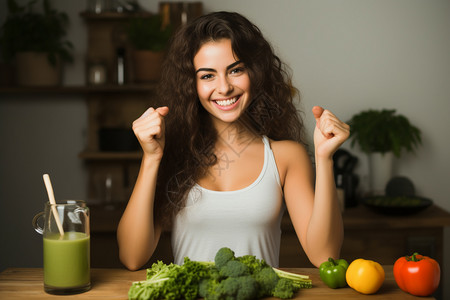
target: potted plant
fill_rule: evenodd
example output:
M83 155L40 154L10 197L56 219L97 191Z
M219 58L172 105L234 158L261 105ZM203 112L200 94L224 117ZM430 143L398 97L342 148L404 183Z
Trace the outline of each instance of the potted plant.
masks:
M22 7L14 0L8 0L8 13L7 18L1 29L0 35L1 53L5 61L15 61L17 81L18 85L56 85L61 83L61 63L73 61L72 51L73 47L71 42L64 39L69 20L67 14L51 8L49 0L42 0L42 12L36 12L34 9L37 0L32 0Z
M383 193L387 182L390 178L392 174L392 161L394 156L400 158L402 151L413 152L422 143L420 130L409 122L409 121L404 115L396 114L396 110L392 109L373 110L366 110L354 115L348 122L350 126L350 132L351 146L358 145L362 152L368 154L369 158L369 165L372 193L377 194Z
M148 17L142 17L132 18L128 24L127 29L127 33L129 41L133 47L133 70L135 82L148 82L158 80L166 48L168 44L172 31L170 26L164 26L161 15L156 14Z

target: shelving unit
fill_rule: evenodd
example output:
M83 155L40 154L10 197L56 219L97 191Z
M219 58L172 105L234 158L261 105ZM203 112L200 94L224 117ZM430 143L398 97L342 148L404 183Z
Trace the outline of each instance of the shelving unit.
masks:
M100 151L98 131L104 126L129 128L130 132L132 123L146 109L152 105L152 100L156 87L156 83L148 84L131 84L119 86L113 84L102 86L69 86L47 87L0 87L0 95L15 95L46 96L50 99L58 100L60 95L80 95L84 96L88 110L87 139L87 148L77 156L85 162L88 173L88 205L90 200L96 203L101 203L105 192L98 186L103 185L98 181L106 181L107 176L112 176L115 180L113 188L114 201L119 204L127 201L131 192L131 186L137 177L138 169L142 153L139 149L132 151Z
M131 83L129 84L120 86L112 84L102 85L97 86L85 85L71 85L67 86L45 87L30 87L14 86L8 87L4 86L0 87L0 94L70 94L78 94L82 95L95 94L124 93L129 93L133 94L140 93L153 93L156 88L157 83L139 84L135 84Z
M84 160L88 171L88 198L93 199L101 203L106 201L105 197L106 181L112 179L112 186L108 192L112 197L112 201L118 204L126 202L131 194L132 185L136 179L138 171L140 159L142 155L139 149L125 149L121 151L111 151L111 149L101 149L99 139L100 129L105 128L118 128L131 131L132 122L140 116L148 107L152 106L157 83L136 84L133 80L131 64L128 63L130 59L131 47L127 41L125 31L126 24L131 18L151 16L153 14L148 12L136 13L124 13L108 12L99 14L84 12L80 14L87 26L87 36L86 71L91 61L99 61L106 66L107 74L107 85L89 86L81 88L80 92L85 93L88 113L87 148L79 154L79 158ZM126 68L125 72L127 80L123 85L116 84L115 77L116 51L118 47L126 49Z
M116 48L120 47L125 48L126 58L126 63L130 61L131 48L124 36L124 26L129 19L135 17L143 17L151 15L150 13L129 14L113 13L92 14L83 12L79 15L86 21L88 45L86 56L86 70L88 70L90 60L100 61L106 66L107 74L107 85L87 86L80 91L85 94L88 114L87 148L79 154L79 158L83 160L88 171L88 198L95 199L98 204L91 206L92 217L91 260L97 267L120 267L116 237L116 230L120 217L131 194L134 183L136 181L142 154L139 149L130 149L126 151L106 151L100 147L99 133L102 128L119 128L131 130L132 122L140 116L149 106L153 106L153 101L157 83L136 84L133 80L131 64L126 64L125 76L127 80L124 85L118 85L115 81Z
M123 128L131 130L132 122L140 116L148 107L153 106L157 82L141 83L134 83L130 56L132 52L131 47L126 40L124 27L131 18L151 16L153 13L117 13L111 12L98 14L83 12L79 15L86 22L87 36L86 71L93 60L100 61L107 69L107 83L103 85L89 85L87 82L83 85L44 87L0 86L0 93L2 97L10 95L16 96L37 97L43 96L57 101L66 96L81 95L85 100L87 107L87 136L86 147L78 156L85 164L87 171L87 203L91 210L91 259L93 267L121 267L118 257L116 230L119 220L136 180L142 155L140 149L133 149L129 151L104 151L99 145L99 129L104 128ZM115 80L116 51L118 47L125 48L127 66L126 71L126 82L122 85L118 85ZM155 253L153 261L157 259L171 260L170 242L170 233L164 233ZM177 8L180 3L164 4L172 7L170 10L164 9L171 23L174 15L174 21L182 10ZM193 17L201 12L201 4L196 4L194 12L188 11L188 17ZM112 180L112 184L108 194L113 205L107 202L107 180Z

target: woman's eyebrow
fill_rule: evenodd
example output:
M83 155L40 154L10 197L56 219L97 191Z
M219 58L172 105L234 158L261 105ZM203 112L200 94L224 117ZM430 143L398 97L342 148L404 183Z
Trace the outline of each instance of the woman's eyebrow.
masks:
M227 71L233 68L241 63L241 61L239 60L233 63L228 66L227 65L227 69L226 67Z
M211 68L200 68L194 73L202 72L200 71L211 72L216 72L216 70Z
M210 72L218 72L215 69L211 68L200 68L194 73L197 73L201 71ZM233 68L241 63L240 59L239 61L237 61L233 63L226 67L226 69L227 71Z

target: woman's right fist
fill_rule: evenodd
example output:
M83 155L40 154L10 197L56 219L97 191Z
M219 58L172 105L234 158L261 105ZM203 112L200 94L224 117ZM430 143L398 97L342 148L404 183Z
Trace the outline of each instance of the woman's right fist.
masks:
M151 107L141 115L138 119L134 121L132 127L135 134L142 148L145 155L150 156L154 156L154 158L160 160L163 154L165 138L164 136L165 126L164 118L169 112L169 108L165 106L155 109Z

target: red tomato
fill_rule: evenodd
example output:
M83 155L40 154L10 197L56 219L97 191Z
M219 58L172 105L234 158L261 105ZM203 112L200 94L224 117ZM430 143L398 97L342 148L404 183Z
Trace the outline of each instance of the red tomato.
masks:
M440 279L440 267L435 259L415 253L411 256L401 257L395 262L393 270L394 276L399 288L408 293L417 296L429 296L436 290L439 285Z

